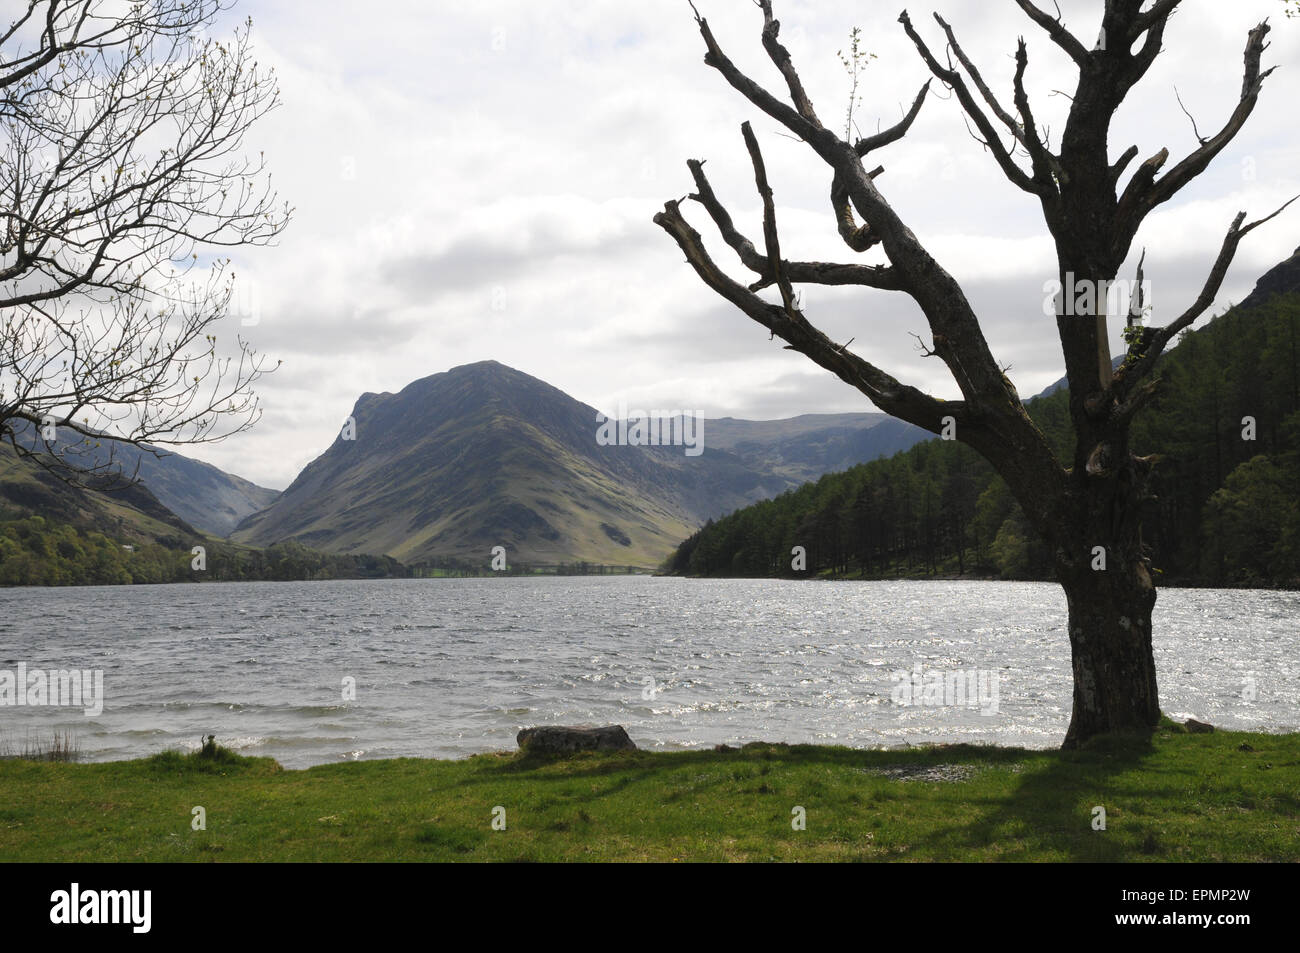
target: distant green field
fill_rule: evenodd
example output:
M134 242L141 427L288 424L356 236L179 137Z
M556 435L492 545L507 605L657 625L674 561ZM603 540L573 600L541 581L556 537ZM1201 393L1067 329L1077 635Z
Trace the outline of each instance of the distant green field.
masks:
M218 747L215 758L167 752L144 760L95 764L0 761L0 859L15 861L562 861L893 861L1294 861L1300 858L1300 736L1229 733L1189 735L1167 727L1149 744L1110 740L1075 753L957 745L874 752L836 747L755 744L731 751L594 753L556 762L503 753L452 761L409 759L345 763L288 772L269 759L243 759ZM196 806L206 813L206 830L191 829ZM1106 830L1094 830L1096 807L1104 807ZM492 827L496 808L504 809L504 830ZM806 828L794 828L801 807Z

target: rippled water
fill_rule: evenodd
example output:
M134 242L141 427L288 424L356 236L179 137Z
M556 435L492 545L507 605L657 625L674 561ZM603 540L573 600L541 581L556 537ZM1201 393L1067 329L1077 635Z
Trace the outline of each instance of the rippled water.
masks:
M1071 691L1064 597L1054 584L986 582L814 582L551 577L543 578L266 583L0 590L0 667L103 669L106 705L96 718L70 708L0 707L0 746L71 730L88 760L138 757L170 747L193 748L208 732L245 753L272 756L290 768L354 758L453 756L514 747L517 729L532 724L622 723L641 747L685 747L760 740L882 746L929 741L969 741L1044 747L1059 744L1068 725ZM1300 731L1299 593L1164 589L1156 606L1155 633L1162 708L1176 718L1192 716L1229 728ZM996 672L996 713L961 705L899 705L891 674L928 672ZM356 701L343 700L343 679L355 679Z

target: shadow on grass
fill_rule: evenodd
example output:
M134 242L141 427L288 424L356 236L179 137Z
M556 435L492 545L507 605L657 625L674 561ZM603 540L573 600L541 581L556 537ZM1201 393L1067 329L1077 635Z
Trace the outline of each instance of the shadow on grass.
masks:
M1093 806L1103 807L1114 818L1118 809L1138 798L1171 798L1185 786L1193 768L1152 768L1153 741L1142 737L1099 738L1078 751L1033 750L979 745L941 745L902 749L868 750L839 747L753 743L738 749L658 752L585 753L565 758L520 754L485 764L456 786L490 784L508 777L527 777L532 785L561 788L575 781L604 778L616 781L588 794L566 791L565 801L588 802L616 794L639 781L652 779L664 772L688 772L711 768L765 765L851 769L901 784L896 796L906 798L908 785L925 783L941 818L911 844L917 855L947 860L989 855L1004 860L1042 859L1045 854L1085 863L1160 857L1161 846L1154 832L1145 832L1140 822L1130 825L1123 837L1094 828ZM974 767L973 775L943 776L926 770L954 766ZM1117 777L1139 770L1144 771L1143 781L1117 782ZM979 769L994 769L1003 776L992 779Z
M652 771L689 767L777 763L790 766L813 765L856 769L925 767L964 763L993 765L1019 762L1042 753L1023 749L973 745L928 746L902 749L860 749L812 745L754 742L741 747L724 750L639 751L610 753L585 753L564 757L548 757L521 753L510 759L483 767L486 775L529 774L533 780L562 780L604 776L633 770Z
M1134 859L1134 853L1155 856L1161 849L1153 833L1135 840L1133 828L1117 838L1113 826L1121 809L1139 798L1172 798L1182 785L1161 785L1161 776L1171 770L1167 767L1150 776L1155 746L1149 737L1109 737L1096 739L1079 750L1034 752L1033 763L1027 764L1009 790L973 796L962 790L966 785L954 786L953 797L964 799L969 819L957 824L935 826L921 842L935 858L974 853L1009 861L1040 859L1047 855L1079 862L1106 862ZM1116 779L1139 769L1150 780L1121 782Z

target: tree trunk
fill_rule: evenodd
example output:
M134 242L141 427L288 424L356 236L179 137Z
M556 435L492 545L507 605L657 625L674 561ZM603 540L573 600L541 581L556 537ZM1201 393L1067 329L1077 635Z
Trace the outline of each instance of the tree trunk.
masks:
M1160 719L1160 711L1152 644L1152 611L1156 598L1136 519L1137 499L1120 500L1112 495L1103 506L1111 532L1103 534L1094 519L1083 532L1074 531L1073 540L1088 540L1087 551L1075 559L1063 558L1064 549L1058 549L1058 578L1066 592L1074 685L1072 715L1063 748L1076 748L1093 736L1112 733L1149 735ZM1099 507L1089 507L1093 515L1099 515Z
M1118 263L1110 259L1104 231L1085 230L1065 242L1057 239L1062 287L1093 288L1091 306L1058 309L1058 323L1069 373L1071 414L1076 434L1073 462L1058 521L1044 533L1055 546L1057 577L1066 592L1074 683L1072 716L1063 747L1076 748L1102 733L1150 735L1160 716L1152 643L1151 617L1156 595L1140 528L1150 462L1134 459L1129 448L1129 421L1115 415L1117 396L1108 396L1112 378L1107 326L1108 295Z

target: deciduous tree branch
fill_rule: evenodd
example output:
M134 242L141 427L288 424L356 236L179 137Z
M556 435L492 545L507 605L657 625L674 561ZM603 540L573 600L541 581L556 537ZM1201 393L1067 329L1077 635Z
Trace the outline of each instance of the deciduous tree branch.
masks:
M1178 318L1163 327L1151 328L1150 339L1140 357L1122 366L1116 377L1116 383L1130 389L1139 381L1150 373L1158 359L1172 339L1199 319L1213 303L1225 278L1241 240L1253 230L1271 220L1300 198L1298 195L1268 215L1243 226L1246 214L1243 210L1235 217L1221 245L1220 250L1197 298Z
M960 103L979 131L985 145L989 149L1008 180L1027 193L1045 195L1045 186L1025 173L1015 161L1012 155L1002 144L997 133L988 117L975 100L959 71L942 65L913 26L908 14L905 10L899 17L899 21L933 75L955 92Z
M935 433L941 432L944 415L967 422L965 403L938 400L897 380L871 363L833 342L810 323L797 309L771 304L725 274L710 257L699 234L681 215L678 201L666 202L663 210L653 220L674 239L704 283L787 344L862 392L881 410Z
M761 277L749 286L749 290L756 291L774 284L777 276L771 270L769 259L759 254L752 241L737 230L730 214L718 199L704 171L702 160L688 160L687 164L696 183L697 192L688 196L705 207L725 242L735 251L742 264ZM794 284L857 285L884 290L902 290L896 272L889 266L782 260L782 271Z
M230 316L234 278L229 258L199 265L199 254L220 247L269 244L286 225L292 210L277 199L262 157L244 158L243 137L254 122L278 105L277 79L253 59L248 21L225 40L202 35L230 4L224 0L159 0L136 4L111 4L97 0L31 0L0 37L0 197L0 305L7 313L0 335L0 435L22 453L33 447L33 428L61 431L56 444L42 440L45 451L67 458L79 442L186 443L218 440L251 426L261 412L250 385L266 371L264 359L236 334L229 349L217 350L216 323Z
M1053 42L1059 47L1081 68L1087 66L1089 53L1082 43L1069 31L1059 19L1053 17L1033 4L1030 0L1014 0L1024 13L1045 31Z
M1169 200L1205 169L1209 164L1238 134L1255 107L1265 79L1272 73L1273 69L1261 70L1261 57L1268 45L1265 39L1271 27L1263 21L1249 33L1244 55L1245 69L1239 102L1223 128L1157 180L1155 176L1168 157L1168 151L1164 149L1145 164L1134 176L1119 201L1118 217L1126 234L1134 236L1142 220L1157 206Z
M1045 438L1026 414L1015 389L994 360L975 315L957 282L933 259L877 189L873 179L881 170L867 171L857 146L844 141L820 124L787 54L777 40L779 24L770 14L770 4L758 4L764 11L764 45L784 77L795 107L782 102L742 72L723 52L705 19L695 14L706 49L705 61L749 101L807 143L832 169L832 203L840 232L851 248L864 249L880 243L890 263L887 269L854 272L850 266L785 262L773 254L775 221L764 176L755 176L765 202L765 255L739 233L709 187L698 162L690 166L698 187L696 197L709 211L725 240L761 279L748 289L724 274L709 257L700 238L680 214L679 202L669 202L654 220L675 239L702 280L764 327L859 389L885 411L937 433L943 415L958 420L957 438L976 447L1018 483L1034 487L1021 502L1034 525L1046 527L1063 491L1064 474ZM962 401L936 401L828 340L805 320L783 287L781 305L769 304L754 293L762 287L807 279L828 283L854 282L906 291L920 307L931 329L934 353L945 362L962 392ZM920 95L902 122L882 136L867 138L864 152L902 136L924 98ZM751 132L746 136L753 157L757 146ZM1034 185L1021 171L1022 181Z
M791 283L783 268L780 252L773 194L767 179L765 164L750 124L746 120L741 127L743 136L754 170L756 187L764 206L763 225L764 237L769 274L773 277L781 296L785 311L793 317L796 313ZM770 3L764 8L770 19Z
M894 125L871 136L859 139L855 146L855 150L860 157L865 157L872 151L899 140L906 134L915 120L928 94L930 82L928 79L914 100L912 106L900 121Z

